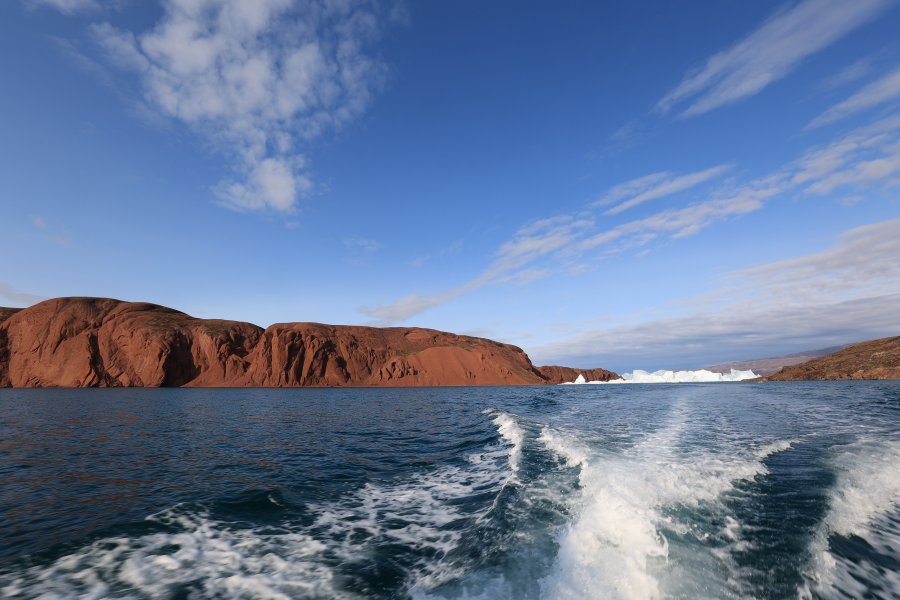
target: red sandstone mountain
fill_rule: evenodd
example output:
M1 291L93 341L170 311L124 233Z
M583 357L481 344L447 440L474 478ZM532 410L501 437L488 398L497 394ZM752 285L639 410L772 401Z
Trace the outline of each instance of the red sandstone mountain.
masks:
M893 337L872 340L850 345L837 352L799 364L784 367L778 372L759 378L763 381L818 380L869 380L900 379L900 337Z
M534 367L522 349L490 340L418 328L380 328L299 323L274 324L265 330L249 323L194 318L163 306L97 298L58 298L22 310L0 308L0 387L167 387L420 386L545 384L572 381L582 372L588 380L616 380L619 375L602 369L581 370L564 367Z

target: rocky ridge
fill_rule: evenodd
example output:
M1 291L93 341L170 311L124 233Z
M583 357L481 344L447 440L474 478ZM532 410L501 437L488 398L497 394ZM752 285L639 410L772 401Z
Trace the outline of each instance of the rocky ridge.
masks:
M799 364L783 367L780 371L760 378L754 381L799 381L822 380L871 380L900 379L900 337L889 337L852 344L837 352Z
M751 370L758 375L768 375L775 372L786 366L790 366L808 361L813 359L840 351L850 344L840 345L759 359L753 359L735 362L723 363L709 367L702 367L702 369L717 373L728 374L732 369L741 371L746 370Z
M580 373L590 380L618 379L617 374L601 369L582 370L556 366L534 367L526 354L518 347L485 339L420 328L381 328L300 323L279 323L264 329L245 322L196 318L159 305L100 298L56 298L25 309L0 309L0 387L265 387L510 385L549 384L574 380Z

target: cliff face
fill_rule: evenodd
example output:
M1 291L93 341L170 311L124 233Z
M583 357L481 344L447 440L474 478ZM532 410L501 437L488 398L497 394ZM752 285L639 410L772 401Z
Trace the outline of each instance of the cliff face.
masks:
M1 324L10 317L24 309L12 308L8 308L0 307L0 324Z
M522 349L495 341L418 328L379 328L301 323L275 324L265 330L244 322L198 319L159 305L94 298L61 298L44 302L23 310L0 309L0 316L9 314L0 324L0 387L172 387L176 386L219 387L507 385L555 383L573 380L583 371L561 367L534 368ZM617 379L615 374L600 369L584 372L586 379L593 372Z
M873 340L851 345L838 352L799 364L785 367L779 371L758 379L762 381L821 380L867 380L900 379L900 336Z
M179 386L194 382L200 385L222 385L245 372L248 366L245 359L263 333L259 327L240 322L194 319L177 311L148 303L127 303L109 299L85 298L61 298L44 302L18 312L0 325L0 341L7 349L5 381L0 378L0 386L25 387L73 387L112 386L141 387Z

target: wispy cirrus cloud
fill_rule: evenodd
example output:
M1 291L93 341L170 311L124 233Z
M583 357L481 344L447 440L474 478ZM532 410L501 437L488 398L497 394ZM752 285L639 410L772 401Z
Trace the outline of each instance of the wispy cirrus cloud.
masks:
M805 304L900 293L900 223L900 218L859 227L843 232L837 243L821 251L798 257L737 270L726 275L723 279L728 285L724 288L697 298L685 300L685 305L706 307L727 306L728 310L746 311L779 304Z
M33 9L45 6L54 8L65 14L71 15L79 12L99 9L100 5L94 0L26 0L25 5Z
M894 4L894 0L804 0L792 8L777 12L747 37L730 48L711 56L703 66L687 74L681 83L656 105L661 113L668 113L674 106L693 98L692 104L679 115L684 118L699 115L756 94L772 83L784 77L797 67L803 59L827 47L858 27L872 20Z
M451 255L457 254L462 248L464 243L464 239L460 239L455 241L447 247L440 250L434 257L438 259ZM418 257L417 257L408 263L412 266L419 268L423 266L428 260L432 259L432 255L423 255Z
M558 272L576 273L584 269L584 260L607 258L627 250L643 248L654 242L669 243L695 235L707 227L760 210L766 202L790 192L808 196L821 196L842 187L879 185L885 187L900 183L900 113L859 128L823 146L813 148L779 170L763 178L734 187L719 186L707 200L679 208L673 208L607 228L597 227L603 221L589 212L576 215L560 215L535 221L523 227L497 250L491 262L481 274L460 286L433 294L411 294L394 303L357 309L362 313L377 319L371 324L384 325L399 323L484 286L503 282L524 283ZM679 179L669 173L657 173L612 187L593 207L611 203L659 189ZM724 165L682 177L709 180L724 172L729 166Z
M607 191L595 204L595 206L603 205L629 198L604 213L608 215L616 215L627 209L647 201L664 197L682 191L686 190L720 175L734 165L721 165L702 171L680 176L675 176L669 173L658 173L633 180L616 186Z
M809 123L807 129L816 128L845 118L853 114L887 102L900 99L900 66L886 76L866 86L846 100L832 107Z
M848 84L867 76L874 70L873 62L874 56L868 56L853 63L844 68L836 74L830 77L823 82L821 88L828 90L834 89Z
M752 212L762 207L762 201L750 194L741 193L729 198L712 200L677 210L667 210L647 218L634 221L591 235L597 223L593 220L564 215L539 221L520 229L512 239L501 245L488 267L477 277L461 286L435 294L411 294L392 304L358 308L359 312L375 318L374 325L389 325L404 321L486 285L504 282L526 284L560 270L578 270L577 259L586 252L605 247L607 253L613 254L626 249L640 247L660 237L678 239L690 236L718 221ZM534 267L536 262L549 259L556 266Z
M373 255L382 247L381 243L374 240L359 237L357 238L347 238L342 241L352 256L342 259L346 262L356 265L364 265L368 263Z
M442 304L509 276L516 270L532 262L569 246L587 230L594 225L593 221L577 219L569 216L562 216L536 222L521 229L514 238L501 246L489 266L476 278L458 287L433 294L410 294L393 303L371 307L365 306L358 307L358 312L374 318L372 325L390 325L408 320Z
M792 186L805 185L806 194L821 195L828 194L840 187L855 185L877 185L892 186L900 183L900 120L900 114L894 114L870 125L858 128L828 144L811 150L789 167Z
M347 246L353 248L359 248L368 253L374 253L383 246L377 241L364 238L347 238L342 242Z
M21 292L12 287L11 285L5 282L0 282L0 296L16 304L21 304L29 306L48 299L48 297Z
M746 281L745 286L752 290L757 301L780 302L786 299L795 302L836 298L851 294L855 296L873 296L900 292L900 218L851 229L843 233L839 242L825 250L800 257L771 263L734 272L732 277Z
M162 19L148 31L134 32L103 23L92 26L93 35L111 63L137 75L148 110L188 125L230 162L236 176L222 181L213 189L221 204L236 211L259 210L287 213L293 211L299 198L313 190L305 152L308 143L327 132L338 130L360 116L385 81L387 67L364 50L380 36L382 23L374 4L360 0L165 0Z

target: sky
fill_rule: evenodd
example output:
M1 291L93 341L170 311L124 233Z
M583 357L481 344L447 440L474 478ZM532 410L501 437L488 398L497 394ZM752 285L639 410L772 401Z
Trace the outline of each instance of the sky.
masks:
M524 2L384 2L371 0L11 0L0 6L0 305L22 307L59 296L95 296L156 303L202 318L242 319L264 327L279 322L425 327L495 339L522 347L536 363L623 371L694 368L900 334L900 0Z

